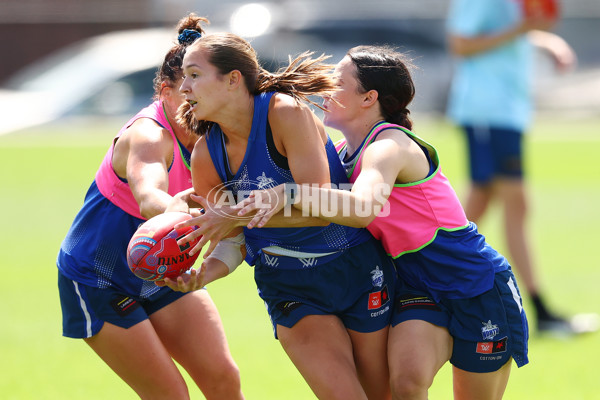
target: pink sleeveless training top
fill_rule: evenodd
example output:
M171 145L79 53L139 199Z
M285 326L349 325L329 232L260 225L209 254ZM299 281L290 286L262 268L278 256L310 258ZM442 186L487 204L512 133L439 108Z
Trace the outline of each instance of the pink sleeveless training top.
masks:
M173 142L174 151L172 164L169 169L169 177L168 194L173 195L179 192L190 188L192 185L190 168L185 161L182 156L179 143L165 115L160 100L155 102L143 109L126 123L121 129L113 141L113 143L107 152L95 176L95 181L100 192L105 197L114 204L129 214L135 217L144 219L140 213L139 206L127 182L122 181L113 170L112 161L114 146L118 137L139 118L149 118L155 121L170 132Z
M435 171L425 179L416 182L405 184L395 184L384 208L374 220L366 227L375 238L381 241L387 253L395 258L409 252L418 251L433 241L440 229L451 231L462 229L468 225L468 221L458 198L446 177L442 174L436 150L431 145L419 138L407 129L397 125L388 123L380 123L374 127L367 137L355 160L349 175L350 182L354 183L360 173L363 155L368 145L374 141L378 133L385 129L394 128L403 131L419 144L428 150L429 155L436 166ZM343 140L335 144L338 153L345 147L347 141Z

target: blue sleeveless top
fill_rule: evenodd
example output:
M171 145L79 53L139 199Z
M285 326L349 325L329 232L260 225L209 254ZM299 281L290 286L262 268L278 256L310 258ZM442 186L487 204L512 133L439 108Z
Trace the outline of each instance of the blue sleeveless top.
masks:
M288 167L284 169L269 150L267 132L268 128L268 112L270 100L274 92L258 94L254 98L254 112L252 126L244 159L237 172L233 176L229 169L223 133L219 126L215 124L206 137L207 146L214 165L221 179L234 198L240 201L253 190L270 188L286 182L295 182ZM254 265L258 257L262 255L262 249L273 246L290 252L290 254L299 253L326 256L330 259L337 257L344 250L362 243L372 238L368 230L332 224L325 227L283 228L264 228L244 229L247 252L246 263ZM339 160L333 142L328 138L326 149L329 165L331 182L334 184L349 183Z
M75 217L74 221L61 245L57 258L57 267L65 277L88 286L104 289L111 287L126 294L147 298L161 289L152 282L143 280L134 275L128 268L126 257L126 250L130 239L137 229L145 220L132 216L115 205L102 195L94 181L91 185L85 197L84 205Z

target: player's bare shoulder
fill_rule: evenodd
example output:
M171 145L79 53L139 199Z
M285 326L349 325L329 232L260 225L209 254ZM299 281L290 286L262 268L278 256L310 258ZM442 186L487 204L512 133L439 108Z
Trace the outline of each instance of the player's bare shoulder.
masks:
M289 120L291 118L304 118L311 114L310 108L304 103L287 94L279 93L275 93L271 99L269 107L269 119L272 123L276 123Z
M271 99L269 110L269 122L273 131L274 137L276 143L288 135L303 136L312 132L318 132L321 139L325 142L327 138L326 132L321 120L317 117L308 105L287 94L277 93Z
M157 158L171 159L173 151L173 141L169 132L155 121L149 118L140 118L135 121L126 129L122 133L115 141L112 160L113 168L118 175L124 178L126 177L127 165L131 156L141 159L147 159L148 157Z

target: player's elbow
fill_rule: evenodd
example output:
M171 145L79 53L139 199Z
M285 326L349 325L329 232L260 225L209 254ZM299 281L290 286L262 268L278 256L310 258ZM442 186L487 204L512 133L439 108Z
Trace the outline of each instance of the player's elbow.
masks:
M459 37L454 36L449 38L448 43L448 47L451 54L458 57L466 57L470 56L474 53L472 49L469 45L467 40Z
M368 216L354 216L348 219L348 224L346 225L356 228L365 228L375 219L375 215L370 215Z
M150 204L145 204L143 201L139 203L139 211L141 216L145 219L149 219L153 217L162 213L164 211L151 206Z

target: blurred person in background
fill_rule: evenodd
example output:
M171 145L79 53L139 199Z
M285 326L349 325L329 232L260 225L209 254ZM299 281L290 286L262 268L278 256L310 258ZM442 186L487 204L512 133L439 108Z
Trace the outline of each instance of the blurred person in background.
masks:
M533 45L540 47L551 55L559 71L567 71L575 65L576 57L571 47L560 37L548 31L557 23L558 9L555 0L452 0L447 23L449 47L457 62L448 101L448 117L461 127L467 137L471 183L465 206L467 218L476 223L480 223L493 199L498 198L503 206L505 238L511 261L535 308L535 321L538 332L549 331L572 333L572 323L552 312L542 298L538 274L526 228L528 201L523 174L523 150L524 132L529 129L533 113L532 78Z
M187 385L174 360L187 371L207 399L242 399L239 371L230 353L219 313L206 289L185 295L136 277L128 268L126 250L130 239L140 224L147 219L164 212L169 205L179 203L180 211L188 212L187 197L191 187L190 154L198 137L176 122L176 111L184 100L178 89L182 81L182 62L187 46L204 33L202 25L207 19L191 14L178 21L178 42L167 53L154 81L156 100L126 123L114 139L86 195L84 203L61 246L57 261L59 272L58 284L63 316L63 335L72 338L82 338L114 372L142 398L188 399L189 395ZM193 346L200 341L204 346Z

